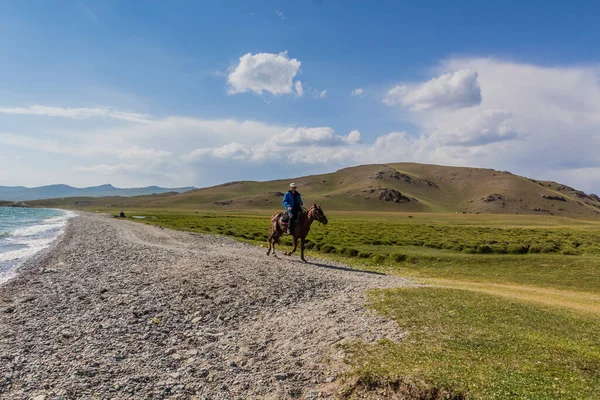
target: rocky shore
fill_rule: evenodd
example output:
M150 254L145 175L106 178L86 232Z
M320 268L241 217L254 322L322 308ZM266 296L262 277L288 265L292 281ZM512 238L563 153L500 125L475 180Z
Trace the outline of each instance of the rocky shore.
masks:
M353 270L329 261L315 260L305 266L296 258L268 258L263 249L236 242L229 238L189 234L111 218L106 215L83 214L70 220L65 233L52 248L22 266L18 276L0 287L0 394L1 399L62 399L85 398L120 399L177 399L316 398L335 397L335 390L329 388L343 368L341 351L333 345L346 340L374 340L400 337L395 324L365 309L365 289L409 285L409 280Z

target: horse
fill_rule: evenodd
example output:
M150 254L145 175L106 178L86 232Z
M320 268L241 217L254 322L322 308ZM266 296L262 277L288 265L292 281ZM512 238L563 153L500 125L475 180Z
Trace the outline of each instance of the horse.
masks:
M299 215L298 220L294 227L292 228L291 233L293 240L293 249L289 252L283 253L287 256L291 256L296 251L298 239L300 239L301 256L301 260L307 263L306 259L304 257L304 250L306 246L305 242L307 234L309 233L311 225L315 220L325 225L329 222L328 221L321 207L315 204L308 210L303 210ZM281 220L285 213L281 212L272 216L270 222L270 235L268 239L268 246L267 257L273 251L273 256L277 257L275 253L275 244L280 242L280 238L284 233Z

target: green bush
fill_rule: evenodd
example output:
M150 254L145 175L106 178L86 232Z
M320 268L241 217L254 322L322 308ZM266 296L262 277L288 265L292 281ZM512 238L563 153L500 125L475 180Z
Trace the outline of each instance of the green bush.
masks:
M570 247L571 248L567 248L562 251L561 254L566 255L572 256L581 254L581 252L574 248Z
M348 257L356 257L359 255L359 251L355 249L350 248L345 250L344 255Z
M359 252L358 255L359 258L369 258L373 256L374 255L370 252Z
M333 252L336 248L334 246L326 244L326 245L321 246L320 251L324 253L329 253Z
M372 257L372 261L378 264L380 264L386 261L386 257L385 257L381 255L376 255Z
M510 245L508 248L508 252L512 254L525 254L528 252L529 248L529 246L527 245Z
M477 253L480 254L489 254L493 253L493 252L492 248L488 245L479 245L476 250Z
M407 261L408 257L406 254L398 253L391 255L392 260L396 262L402 262Z
M493 253L500 254L506 254L507 252L506 246L499 244L489 246L492 248Z

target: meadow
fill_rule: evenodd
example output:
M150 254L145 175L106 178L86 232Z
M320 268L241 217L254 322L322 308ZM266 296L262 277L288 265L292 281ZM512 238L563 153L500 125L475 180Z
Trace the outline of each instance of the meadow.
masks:
M542 218L530 216L421 214L385 213L339 213L328 214L330 223L326 226L314 224L309 235L308 256L332 258L343 261L356 268L412 277L427 286L414 289L375 290L369 293L370 307L394 319L408 336L397 343L385 341L374 345L359 343L344 344L351 371L346 378L344 396L358 399L366 389L387 393L411 389L421 398L525 399L585 399L600 398L600 240L600 224L563 218ZM193 232L226 235L257 245L266 245L269 215L262 212L219 213L143 210L129 211L129 215L146 216L140 222ZM290 246L290 240L287 236L279 248L279 255Z

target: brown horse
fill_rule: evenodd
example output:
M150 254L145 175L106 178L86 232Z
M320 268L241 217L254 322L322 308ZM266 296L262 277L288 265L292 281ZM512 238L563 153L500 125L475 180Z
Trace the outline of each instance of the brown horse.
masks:
M293 249L289 252L283 254L290 256L296 251L298 239L300 239L301 255L301 259L305 262L307 262L304 257L305 241L306 237L310 230L311 225L315 220L325 225L328 221L321 207L315 204L307 211L302 211L299 216L298 220L292 229L291 233L293 240ZM286 214L283 212L276 214L271 218L270 229L270 235L268 239L268 248L267 255L270 255L272 249L275 258L275 244L280 242L280 237L284 234L285 230L283 228L281 219Z

